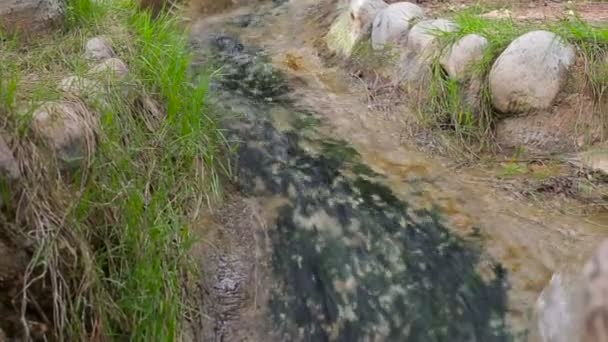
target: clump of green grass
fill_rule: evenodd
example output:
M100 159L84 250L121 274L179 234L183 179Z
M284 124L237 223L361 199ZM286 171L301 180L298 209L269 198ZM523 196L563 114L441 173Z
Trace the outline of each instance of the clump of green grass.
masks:
M110 2L95 1L89 0L69 0L66 4L65 28L68 30L78 28L84 28L97 26L101 23L99 21L107 14L108 6L107 6Z
M224 140L214 118L204 111L208 79L202 78L191 82L187 73L190 57L182 31L173 19L163 16L152 21L148 15L139 13L131 16L129 24L135 38L135 53L129 60L137 79L142 80L138 88L166 104L166 119L157 131L150 132L129 105L118 101L104 111L102 117L103 137L97 164L106 171L91 180L86 197L96 201L98 205L85 204L90 215L110 202L118 209L105 218L100 238L114 240L114 244L97 252L105 269L104 276L112 280L105 285L120 310L120 315L107 318L112 332L123 334L134 340L174 340L178 338L185 311L182 278L188 271L188 253L190 241L188 226L204 206L221 196L220 177L223 168L222 161L219 157L223 150Z
M14 64L7 63L4 67L0 69L0 111L3 111L5 114L14 109L16 103L18 86L21 76L17 70Z
M503 166L500 174L501 174L502 177L512 177L526 173L526 171L525 166L521 164L523 163L518 163L512 162L514 163L508 163Z
M433 63L431 67L432 74L428 90L428 97L429 101L423 104L422 120L428 125L443 128L453 128L461 137L467 137L476 133L477 125L476 118L472 106L466 103L467 99L461 83L455 80L448 78L443 69L439 63Z
M0 70L0 107L2 126L11 132L17 156L23 159L24 179L8 187L12 196L1 218L2 234L9 228L20 234L34 236L31 262L26 274L26 283L34 284L23 290L23 315L42 297L52 298L51 307L35 308L46 316L44 323L54 330L48 335L59 340L97 340L170 341L179 340L188 306L183 283L192 269L188 253L192 240L189 226L208 205L222 198L221 178L230 171L222 156L227 145L215 117L205 105L209 77L202 75L193 80L188 71L192 56L187 47L186 33L176 20L167 15L151 20L148 14L138 12L132 2L125 0L99 2L91 0L69 0L66 29L53 34L53 39L44 38L30 42L27 50L9 41L0 42L0 63L6 62ZM45 154L45 150L29 132L29 115L42 102L62 98L55 86L62 77L85 70L87 66L82 57L84 42L94 34L111 31L120 26L129 34L113 38L120 56L130 67L130 76L124 81L114 83L102 101L92 101L87 104L96 114L97 135L89 138L97 147L77 171L67 174ZM156 125L152 130L145 113L138 104L143 97L162 105ZM33 290L41 283L50 284L40 293Z
M351 22L348 14L344 12L339 16L336 19L329 29L325 37L327 45L335 52L343 56L348 56L350 55L355 44L354 38L350 32L350 28Z

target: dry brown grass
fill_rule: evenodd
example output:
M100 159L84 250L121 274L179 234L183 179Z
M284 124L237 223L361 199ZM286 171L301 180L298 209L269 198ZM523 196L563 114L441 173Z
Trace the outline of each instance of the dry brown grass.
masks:
M0 219L0 225L4 234L8 232L24 246L30 258L27 268L23 271L21 288L17 297L11 299L20 314L21 333L16 334L25 340L42 338L41 334L45 332L60 340L64 339L63 329L69 324L74 307L91 300L88 288L96 276L89 246L70 216L76 202L74 194L78 194L78 189L72 181L74 176L52 152L54 148L45 145L45 141L29 130L21 136L11 136L10 144L22 175L17 181L7 184L10 200L4 202ZM87 158L82 161L81 169L85 178L90 167L96 140L96 130L92 127L98 127L97 117L78 99L72 98L67 102L74 110L70 113L79 117L73 119L87 123L91 129L86 131ZM9 132L17 132L21 131L19 114L12 112L0 116L1 125Z

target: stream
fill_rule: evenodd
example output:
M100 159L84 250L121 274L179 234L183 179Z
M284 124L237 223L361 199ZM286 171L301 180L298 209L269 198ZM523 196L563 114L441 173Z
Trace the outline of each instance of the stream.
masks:
M402 138L403 116L409 114L405 105L388 113L376 110L366 101L364 86L336 67L327 66L314 46L319 34L309 20L312 13L320 8L317 0L277 1L206 18L192 26L192 43L203 66L214 60L220 67L211 88L212 107L225 117L222 124L229 140L236 146L234 168L238 194L207 223L207 241L216 247L201 259L204 274L205 314L200 323L204 341L539 341L534 310L539 295L555 272L576 272L606 231L598 225L513 200L478 180L475 174L450 170L446 161L418 151Z

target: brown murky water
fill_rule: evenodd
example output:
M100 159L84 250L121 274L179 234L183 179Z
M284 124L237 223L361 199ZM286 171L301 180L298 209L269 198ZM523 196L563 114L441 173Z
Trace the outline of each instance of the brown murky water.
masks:
M204 19L193 26L193 35L202 34L212 28L220 28L238 34L245 45L252 45L262 48L271 58L273 65L287 74L293 90L292 96L297 107L316 113L320 123L316 132L317 138L345 139L360 154L361 160L375 172L384 176L382 181L398 198L406 200L416 195L416 201L410 203L417 209L439 208L444 214L445 225L455 234L465 239L476 238L489 258L500 262L509 274L508 306L507 321L515 330L534 329L531 317L539 294L546 285L554 272L576 273L597 244L608 235L608 221L606 217L588 217L570 216L536 207L532 204L517 200L490 186L473 172L457 171L450 167L450 161L419 152L403 138L405 118L413 114L405 107L394 108L390 113L376 111L369 105L364 85L349 77L343 70L326 66L315 47L319 34L309 20L310 11L319 2L314 0L298 0L285 4L279 11L258 6L254 9L243 7L231 13ZM275 126L279 131L293 129L295 121L289 110L274 109L271 114ZM257 18L258 13L267 13L255 23L242 28L221 24L231 18L251 14L250 18ZM491 264L482 260L478 266L480 274L492 277ZM308 146L310 153L321 153L313 146Z

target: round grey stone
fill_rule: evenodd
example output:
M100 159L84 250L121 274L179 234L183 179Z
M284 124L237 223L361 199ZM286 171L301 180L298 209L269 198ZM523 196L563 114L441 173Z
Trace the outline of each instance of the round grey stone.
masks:
M111 46L105 38L101 37L94 37L87 41L85 45L85 57L90 60L99 61L114 57L114 52Z
M498 58L492 67L489 78L493 104L497 111L507 114L527 113L534 110L545 109L550 107L566 81L570 67L574 64L576 55L573 47L551 32L545 31L532 31L521 36L512 42Z
M448 49L441 59L441 64L451 78L458 80L463 80L468 78L468 72L471 65L480 61L483 57L484 51L487 46L488 42L486 38L476 34L470 34L463 37Z
M98 121L94 114L82 103L78 101L63 101L43 104L33 115L32 128L33 132L47 143L47 146L52 149L60 160L71 166L79 164L84 159L91 155L95 146L95 135L99 125Z
M354 41L361 39L364 35L368 34L375 18L378 12L388 6L383 0L351 0L348 9L351 22L351 34Z
M432 53L436 46L437 34L440 32L451 32L457 29L458 27L454 22L444 19L436 19L434 20L425 20L418 23L412 27L408 34L407 49L412 51L419 55L423 55L427 56Z
M424 16L424 11L421 7L409 2L399 2L390 5L378 12L373 23L372 29L371 40L373 49L378 50L383 48L388 44L396 45L402 42L406 38L411 25L411 21L416 18L420 18Z

